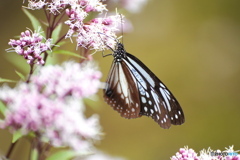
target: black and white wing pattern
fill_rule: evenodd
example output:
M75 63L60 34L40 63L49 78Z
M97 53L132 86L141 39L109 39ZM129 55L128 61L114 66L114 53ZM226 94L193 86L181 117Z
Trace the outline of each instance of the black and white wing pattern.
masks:
M172 125L180 125L185 122L184 114L180 105L176 99L170 91L158 78L155 74L136 57L126 52L122 44L118 42L117 47L113 54L114 60L108 77L104 91L104 97L106 102L121 114L121 116L129 119L141 117L143 115L147 116L151 116L161 127L166 129Z
M127 67L127 66L122 64L122 61L118 62L114 61L111 68L106 85L104 92L105 101L111 106L112 106L114 110L118 111L121 115L121 116L129 119L134 118L141 117L140 112L141 108L140 107L140 102L138 90L138 87L133 84L137 83L136 79L134 77L131 72Z

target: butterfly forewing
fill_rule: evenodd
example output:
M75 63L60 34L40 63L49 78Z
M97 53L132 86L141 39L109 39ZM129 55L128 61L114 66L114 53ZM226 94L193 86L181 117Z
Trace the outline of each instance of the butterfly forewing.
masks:
M126 61L127 65L132 72L135 76L138 82L138 86L140 94L140 100L142 105L141 114L143 115L150 116L163 128L169 128L171 124L178 125L182 124L184 121L184 115L182 110L181 107L176 99L173 95L167 88L150 69L146 66L138 59L134 56L128 53L126 53L127 56Z
M176 99L173 95L168 89L148 67L143 64L139 59L125 51L123 46L121 43L117 43L117 48L114 52L114 61L112 65L104 92L105 92L104 96L107 103L120 113L122 117L129 118L136 118L142 116L140 115L150 116L163 128L169 128L171 124L178 125L184 123L184 115L180 105Z
M118 111L121 115L121 116L129 119L134 118L141 117L140 112L140 107L139 100L138 89L136 85L131 85L136 83L136 80L126 66L126 65L122 64L122 62L113 62L109 76L104 91L104 96L105 100L109 105L113 107L114 110Z
M184 114L181 107L180 106L180 105L176 99L173 95L162 82L158 87L159 87L160 93L162 95L163 101L164 102L163 105L168 109L170 118L171 119L171 123L175 125L182 125L180 124L184 123Z

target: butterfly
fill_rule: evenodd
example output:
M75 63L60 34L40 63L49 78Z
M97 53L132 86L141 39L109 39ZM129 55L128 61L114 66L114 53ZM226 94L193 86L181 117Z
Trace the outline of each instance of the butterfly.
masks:
M131 54L126 52L124 48L123 44L116 40L116 45L115 50L108 46L113 52L112 54L114 58L106 83L104 90L104 98L107 103L123 117L128 119L137 118L143 116L149 116L153 118L162 128L166 129L170 128L171 124L175 125L179 125L183 124L185 120L183 111L179 103L170 91L159 79L152 71L137 58Z

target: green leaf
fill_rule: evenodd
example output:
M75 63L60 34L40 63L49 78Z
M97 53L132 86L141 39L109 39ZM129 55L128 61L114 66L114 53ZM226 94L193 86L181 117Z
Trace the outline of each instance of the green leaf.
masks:
M22 8L24 13L25 13L30 20L32 24L34 30L38 31L39 27L41 27L41 25L38 19L27 10L28 9ZM41 35L45 37L46 37L43 31L41 34Z
M3 101L0 101L0 102L0 112L4 115L6 108L5 104L1 102Z
M35 138L36 136L34 132L32 131L33 132L29 132L27 135L28 137Z
M87 59L85 57L81 56L78 54L70 51L64 50L58 50L54 51L54 53L58 54L69 55L67 56L72 56L80 58Z
M58 47L63 45L67 43L66 41L60 41L57 45L56 43L56 47L54 47L53 51L57 49L58 49Z
M15 70L16 74L24 81L25 81L25 76L21 73Z
M30 160L37 160L38 158L38 152L36 148L35 148L31 151L31 155Z
M19 131L16 131L13 135L12 143L14 143L24 135Z
M53 41L54 45L59 38L60 32L62 28L62 23L58 24L56 28L54 30L52 34Z
M0 78L0 83L8 82L9 83L16 83L16 81L8 79Z
M62 150L60 151L59 151L53 154L49 157L48 156L47 160L57 160L61 159L62 160L68 160L77 156L79 156L79 153L75 152L71 150Z
M23 57L16 54L11 54L11 57L10 55L8 56L7 54L3 54L4 58L5 58L11 63L19 70L22 70L20 71L26 74L29 72L29 66L26 61Z
M47 51L48 57L46 63L45 61L45 66L50 65L57 64L59 61L57 56L53 55L53 52L51 51Z

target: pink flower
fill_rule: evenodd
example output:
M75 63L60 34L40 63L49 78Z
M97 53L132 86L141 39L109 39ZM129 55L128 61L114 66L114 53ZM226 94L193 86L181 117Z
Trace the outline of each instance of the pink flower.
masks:
M46 4L45 0L37 0L39 1L34 0L30 0L28 1L29 5L28 3L28 8L33 10L38 9L39 9L43 8Z
M30 9L39 9L44 7L44 9L49 10L50 13L56 15L65 13L69 19L65 21L65 24L68 25L69 29L65 37L65 38L69 38L76 37L77 46L84 47L89 49L100 50L108 49L106 46L114 47L116 43L116 31L118 31L118 27L122 22L118 13L116 16L105 16L104 18L90 19L89 20L89 16L93 11L95 15L98 11L100 16L101 12L107 11L106 5L100 0L58 0L42 1L44 0L37 1L33 0L29 0L28 7ZM106 35L103 39L99 35L99 32ZM88 18L88 20L85 19Z
M240 160L240 156L237 152L239 151L234 151L233 148L233 146L230 146L228 149L227 147L225 151L218 150L214 151L210 148L207 150L204 149L200 151L200 155L198 157L197 154L193 149L188 149L187 147L183 148L180 148L179 152L176 153L176 155L171 157L171 160Z
M54 146L67 146L77 151L85 151L91 147L94 140L100 140L100 131L101 129L99 123L98 116L94 114L91 118L86 118L83 113L85 109L82 99L89 97L97 92L101 85L99 79L101 78L101 74L93 63L89 62L84 64L80 64L72 62L67 62L60 66L48 66L42 67L38 74L33 76L31 84L24 83L20 83L13 89L6 86L1 88L0 93L0 100L6 104L7 108L5 114L5 119L0 123L1 128L9 128L13 131L21 131L23 135L32 132L37 133L38 136L45 141L47 140Z
M101 12L106 10L105 4L104 6L101 1L102 0L48 0L50 1L42 0L29 0L28 2L28 6L27 8L34 10L44 8L42 7L46 7L51 13L56 14L60 13L61 10L69 6L72 8L81 8L85 10L87 12L95 11L96 12Z
M51 44L52 40L50 39L44 41L46 42L42 42L43 40L43 38L39 32L33 32L29 30L24 31L26 32L22 32L19 40L13 40L12 38L8 44L12 46L12 48L10 48L18 54L22 56L26 59L28 64L32 64L36 63L37 64L41 64L41 65L45 63L41 55L42 53L48 51L46 50L51 50Z
M56 65L54 66L50 66L42 67L37 76L32 76L32 81L39 89L40 90L44 89L43 95L44 94L47 96L55 94L57 96L61 98L65 98L67 96L72 96L78 98L84 98L96 94L101 84L99 80L102 76L101 72L97 70L97 68L94 64L94 63L88 61L88 62L81 64L81 65L77 63L73 62L66 62L61 66Z
M226 148L225 152L229 153L228 154L225 158L227 159L225 160L240 160L240 154L236 152L239 152L239 149L238 151L234 151L233 147L235 146L229 146L229 148Z
M88 23L90 24L85 24L80 28L76 31L78 32L77 38L78 46L81 46L87 48L91 48L97 50L103 50L107 48L106 45L111 46L113 49L116 43L116 35L114 34L117 30L118 32L118 27L121 22L121 21L120 15L112 16L111 16L107 18L96 18L92 20Z
M187 159L196 160L200 160L198 157L196 152L192 149L184 148L180 148L179 152L176 153L176 155L171 157L171 160L189 160Z

